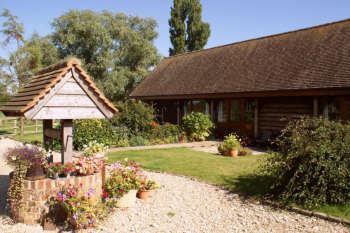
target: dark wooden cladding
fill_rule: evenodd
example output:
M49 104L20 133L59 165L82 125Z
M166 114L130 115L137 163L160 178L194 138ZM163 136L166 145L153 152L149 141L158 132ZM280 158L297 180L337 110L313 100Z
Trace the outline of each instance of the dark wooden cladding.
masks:
M312 116L312 107L310 104L311 99L301 98L272 98L268 99L262 100L263 103L259 113L259 130L261 137L264 131L272 131L274 138L279 134L281 130L283 130L288 122L287 120L282 120L282 118L297 116L304 116L302 115Z

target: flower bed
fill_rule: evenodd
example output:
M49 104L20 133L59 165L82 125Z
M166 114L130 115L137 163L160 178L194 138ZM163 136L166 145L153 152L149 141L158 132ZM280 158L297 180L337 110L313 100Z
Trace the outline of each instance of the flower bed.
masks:
M24 180L23 190L22 207L21 206L18 213L22 218L22 222L26 224L41 224L44 216L48 211L48 206L46 206L49 197L56 194L58 188L64 185L72 184L79 185L81 182L83 185L83 191L87 192L92 189L93 189L96 196L102 196L102 172L98 172L91 175L85 176L73 176L69 178L56 180L48 178L40 180L34 181Z

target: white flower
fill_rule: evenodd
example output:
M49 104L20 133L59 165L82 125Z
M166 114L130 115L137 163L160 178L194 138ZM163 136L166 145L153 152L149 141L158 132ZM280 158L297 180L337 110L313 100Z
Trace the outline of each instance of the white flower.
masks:
M128 158L123 159L127 162L128 160Z

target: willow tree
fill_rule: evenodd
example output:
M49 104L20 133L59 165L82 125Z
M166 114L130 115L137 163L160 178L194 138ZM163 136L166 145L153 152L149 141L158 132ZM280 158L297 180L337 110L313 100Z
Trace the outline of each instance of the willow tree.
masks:
M93 79L99 88L103 91L107 98L115 101L128 99L131 92L148 74L152 68L160 62L161 56L154 45L154 41L159 34L154 30L158 26L156 20L151 17L147 18L141 18L138 16L129 16L123 13L115 13L108 11L98 12L90 10L71 10L54 19L51 25L55 31L51 35L54 44L57 46L60 58L74 56L82 60L84 68Z
M211 32L209 23L203 22L201 17L202 11L202 5L200 4L200 0L174 0L174 5L171 9L171 18L169 19L170 33L170 39L173 47L169 49L169 55L175 55L198 50L202 50L207 43Z

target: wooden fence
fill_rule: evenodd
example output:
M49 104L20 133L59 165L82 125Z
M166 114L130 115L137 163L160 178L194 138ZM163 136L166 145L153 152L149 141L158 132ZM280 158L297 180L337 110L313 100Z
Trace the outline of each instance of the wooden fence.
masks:
M38 131L38 127L42 127L42 120L26 120L27 124L25 124L23 118L15 117L0 117L0 131L8 130L11 129L13 130L13 134L17 134L17 129L21 129L19 131L21 135L25 134L42 132L42 129ZM54 120L54 125L59 125L59 120ZM35 130L33 130L27 131L24 129L33 128L34 126ZM28 123L30 121L29 125Z

